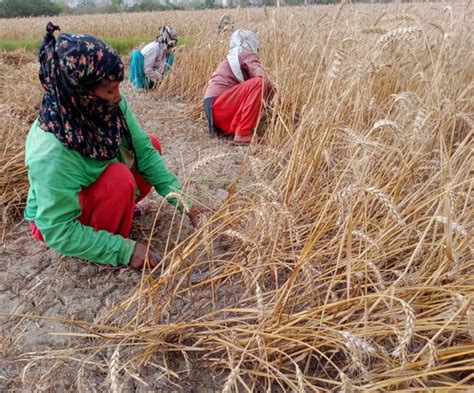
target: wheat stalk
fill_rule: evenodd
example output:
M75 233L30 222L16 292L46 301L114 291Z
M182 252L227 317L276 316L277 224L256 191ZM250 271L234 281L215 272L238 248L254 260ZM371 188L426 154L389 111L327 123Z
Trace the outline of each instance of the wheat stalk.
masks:
M236 367L232 369L228 377L222 390L222 393L231 393L232 389L235 385L240 372L240 370L239 366L236 366Z
M166 200L173 199L177 199L183 208L185 212L188 212L190 208L189 202L187 201L183 195L177 192L169 192L165 197Z
M296 373L298 385L298 393L304 393L306 392L304 378L302 373L298 365L296 363L295 365Z
M339 50L340 51L335 51L331 65L331 66L328 73L328 76L329 88L335 80L337 80L341 70L343 61L344 61L345 54L343 51Z
M427 371L433 370L435 368L438 361L437 350L435 345L432 340L428 339L427 338L428 352L429 359L426 368Z
M371 268L375 275L377 279L377 282L381 290L385 290L386 286L385 287L385 283L379 269L378 268L373 262L368 262L368 266Z
M414 16L406 13L397 13L399 14L390 15L383 19L390 22L406 20L409 21L415 21L416 19Z
M189 174L191 174L196 171L212 162L217 160L223 157L227 157L230 155L227 153L221 153L223 154L212 155L205 157L202 159L196 162L191 168L189 172Z
M382 34L382 35L387 33L387 31L386 29L381 27L372 26L370 27L364 28L359 31L365 34Z
M363 190L377 197L387 209L396 220L399 225L403 227L407 225L405 221L400 214L398 208L391 198L387 195L381 190L374 187L367 187Z
M405 315L405 327L404 331L400 336L400 341L398 345L391 354L395 357L399 357L401 360L401 366L405 367L407 361L407 357L408 347L413 337L415 330L415 325L416 319L415 314L411 306L406 302L400 299L398 300L402 306L402 309Z
M387 119L383 119L376 121L372 127L371 132L379 128L385 127L389 127L390 129L394 131L394 132L398 138L402 139L404 134L402 130L399 125L395 122L391 120Z
M384 48L388 48L392 44L395 42L404 41L411 39L414 35L422 30L418 27L404 27L400 28L397 28L389 31L380 37L377 43Z
M346 374L342 372L339 372L339 374L341 382L341 388L339 391L339 393L352 393L353 391L352 382Z
M117 393L120 391L119 388L119 372L120 354L119 350L121 345L117 345L117 346L113 353L112 354L110 361L109 368L109 373L108 378L109 376L110 389L113 393Z
M243 244L254 245L254 242L241 233L237 231L228 229L230 230L228 230L224 231L223 234L224 235L240 240Z
M255 290L257 302L257 307L259 311L259 317L260 321L262 321L264 317L265 313L264 303L263 298L262 291L259 285L257 279L255 282Z
M461 225L453 221L450 221L450 226L451 230L463 236L467 236L468 232L466 228L465 228ZM448 218L445 216L433 216L434 220L443 224L447 225L448 223Z

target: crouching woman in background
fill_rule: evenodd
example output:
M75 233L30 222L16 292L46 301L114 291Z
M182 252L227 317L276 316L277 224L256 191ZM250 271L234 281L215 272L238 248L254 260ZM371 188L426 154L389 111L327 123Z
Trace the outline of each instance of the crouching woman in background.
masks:
M247 145L257 140L254 133L258 124L263 104L272 100L274 93L274 88L271 82L265 76L258 56L259 46L259 40L255 33L245 30L236 30L230 37L230 49L226 59L220 63L208 83L204 97L204 108L208 120L210 133L219 133L225 136L233 137L233 144Z
M176 32L169 26L164 26L160 28L159 33L154 42L149 43L141 50L134 50L131 55L129 78L135 88L140 88L149 89L154 87L159 83L172 67L175 58L173 51L177 44L178 36Z
M130 266L137 269L144 268L147 246L129 239L136 202L145 197L154 185L158 193L164 196L172 192L176 195L182 194L181 186L176 176L169 172L160 154L161 148L156 138L148 136L140 127L125 99L121 97L119 87L124 75L124 64L115 51L93 36L85 35L60 34L56 40L53 33L60 28L49 22L43 42L39 49L40 79L45 90L38 119L33 123L26 141L26 163L30 185L24 217L30 222L33 237L63 254L103 264ZM186 211L194 226L205 207L195 204ZM158 256L149 256L151 268L158 263ZM177 199L169 199L169 203L180 204Z

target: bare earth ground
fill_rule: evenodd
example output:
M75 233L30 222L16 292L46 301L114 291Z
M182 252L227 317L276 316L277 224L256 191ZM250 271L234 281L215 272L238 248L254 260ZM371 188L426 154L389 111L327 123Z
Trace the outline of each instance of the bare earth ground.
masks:
M82 332L80 328L54 320L54 318L96 322L108 312L113 304L129 295L140 280L140 273L125 269L105 269L81 260L62 256L41 243L31 239L27 223L23 221L10 233L0 252L0 391L105 391L109 389L107 359L91 350L86 364L77 361L87 357L84 352L45 359L42 353L87 345L88 340L57 333ZM126 86L124 93L143 129L157 135L164 149L164 157L170 169L183 181L188 181L189 193L211 208L219 205L227 196L226 188L246 154L246 148L233 146L208 136L205 123L187 119L185 115L186 104L176 101L160 101L150 94L135 92ZM213 376L192 366L180 378L171 380L158 368L149 366L123 372L120 386L124 391L214 391L220 384ZM159 252L164 252L167 234L170 226L177 225L172 219L175 209L166 203L160 208L153 246ZM149 215L135 220L132 237L136 239L145 237L150 233L153 219L163 199L155 193L145 201L150 207ZM185 230L179 237L183 239L193 230L185 217ZM7 317L3 314L11 314L42 317ZM179 371L181 360L175 359L174 369Z

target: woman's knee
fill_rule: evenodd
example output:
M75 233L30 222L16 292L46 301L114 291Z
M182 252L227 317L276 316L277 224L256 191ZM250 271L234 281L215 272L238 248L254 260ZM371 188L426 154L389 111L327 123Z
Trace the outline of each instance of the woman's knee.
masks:
M250 90L257 91L261 92L264 99L268 98L272 93L272 86L266 78L257 76L259 77L255 77L251 78L244 83L248 82Z
M244 82L246 84L247 91L251 94L259 94L263 95L264 99L267 96L269 91L268 84L264 78L262 77L253 77Z
M111 209L122 212L133 208L136 190L136 183L133 175L126 165L122 163L110 163L95 182L83 189L79 193L79 202L82 210L82 214L79 220L84 224L88 225L96 214L107 211Z
M264 78L259 76L256 76L245 81L244 84L245 84L250 88L259 89L257 88L262 89L264 84Z
M136 185L135 179L132 173L128 167L122 163L116 162L108 165L97 181L101 187L103 187L107 190L113 190L113 193L117 195L126 195L135 193Z

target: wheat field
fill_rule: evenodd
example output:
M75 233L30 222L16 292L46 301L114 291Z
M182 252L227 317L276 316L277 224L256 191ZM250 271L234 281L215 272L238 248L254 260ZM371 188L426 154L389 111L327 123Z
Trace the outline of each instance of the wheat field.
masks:
M158 353L173 353L185 362L196 357L204 370L224 376L219 387L223 391L467 391L474 383L474 264L472 235L473 213L473 79L472 6L470 2L370 5L364 4L286 8L239 9L229 11L237 27L255 30L261 39L261 62L279 91L272 107L266 110L266 131L263 144L251 148L244 163L230 185L227 200L209 216L198 231L163 254L159 279L144 274L135 294L114 307L99 325L83 324L98 347L108 348L108 375L111 391L120 391L120 379L127 367L146 364ZM176 98L186 102L188 117L202 120L201 99L208 78L227 50L227 37L216 36L216 25L224 11L185 11L179 12L61 17L54 19L64 30L108 36L154 36L158 24L169 23L190 43L178 49L176 63L168 79L153 94L160 99ZM28 125L34 118L41 94L33 54L21 52L0 55L2 92L1 121L0 192L5 232L17 219L27 188L22 148ZM1 21L0 40L41 37L45 18ZM205 278L195 281L191 276L196 269L207 272ZM171 380L178 377L170 364L164 369ZM183 299L197 302L197 308L183 308ZM205 166L213 157L195 164Z

